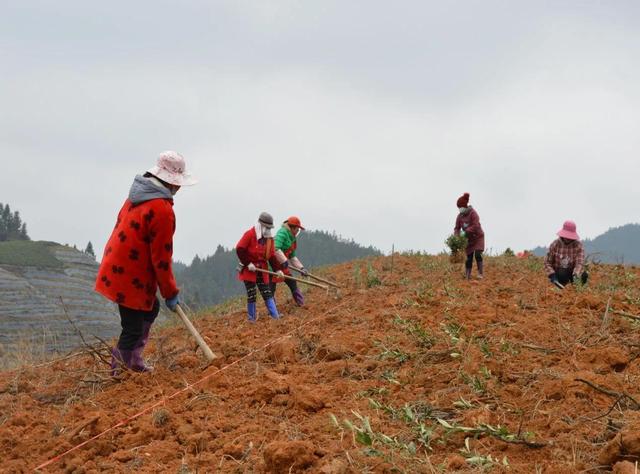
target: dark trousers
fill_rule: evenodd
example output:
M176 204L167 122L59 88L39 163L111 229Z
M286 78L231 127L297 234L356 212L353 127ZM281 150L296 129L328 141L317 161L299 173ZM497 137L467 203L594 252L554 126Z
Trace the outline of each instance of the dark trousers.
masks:
M247 303L255 303L257 295L257 289L260 293L265 302L272 297L272 295L269 283L265 283L262 279L262 275L257 275L257 282L244 281L245 286L247 294Z
M155 320L159 312L160 306L158 299L156 297L153 307L150 311L138 310L119 305L119 310L122 330L119 339L117 348L125 350L133 350L136 344L143 335L143 326L145 321L151 323Z
M573 282L573 268L561 268L556 270L556 276L559 282L563 285ZM581 281L583 285L587 283L589 274L584 270L580 277Z
M285 279L284 283L288 286L292 294L297 290L297 282L293 280ZM273 295L275 297L277 286L278 285L274 282L270 282L270 288Z
M466 269L470 270L472 268L474 255L479 268L483 261L482 251L478 250L475 250L477 251L468 254L467 257L465 264Z

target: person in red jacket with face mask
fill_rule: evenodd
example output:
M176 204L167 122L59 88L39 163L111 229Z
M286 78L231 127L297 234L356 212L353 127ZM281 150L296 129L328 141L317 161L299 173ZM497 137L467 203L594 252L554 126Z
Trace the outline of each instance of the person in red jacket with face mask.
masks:
M122 329L117 345L112 351L112 370L115 375L122 365L137 372L153 370L143 362L142 353L148 341L151 326L158 314L160 306L156 294L158 287L169 309L175 311L179 301L179 293L172 269L173 236L175 229L175 216L173 210L173 197L181 186L196 184L196 180L186 173L184 157L173 151L166 151L159 155L156 166L141 175L136 176L125 201L118 215L116 224L106 245L96 280L96 291L118 304Z
M262 212L256 224L244 233L236 246L236 253L242 265L238 278L244 282L247 293L247 310L249 322L256 322L256 289L260 291L270 316L274 319L279 319L279 314L270 287L269 275L256 270L269 270L269 265L278 272L280 278L284 277L284 273L280 270L280 265L276 257L274 241L272 234L273 225L273 218L268 212Z

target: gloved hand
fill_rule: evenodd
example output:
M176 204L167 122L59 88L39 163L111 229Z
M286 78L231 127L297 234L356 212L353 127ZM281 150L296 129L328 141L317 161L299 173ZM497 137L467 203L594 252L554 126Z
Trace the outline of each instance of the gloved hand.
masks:
M467 223L463 223L462 226L463 229L466 229L467 228L469 224Z
M278 270L276 273L279 278L284 278L285 275L283 271L282 270Z
M249 263L247 267L248 270L252 272L256 272L256 267L253 263Z
M309 274L307 270L303 267L300 270L301 274L305 277L308 277Z
M463 237L467 236L466 235L466 232L463 230L460 231L460 236Z
M166 305L171 311L176 312L177 312L177 305L181 303L179 298L179 294L177 294L172 298L166 299L165 301Z

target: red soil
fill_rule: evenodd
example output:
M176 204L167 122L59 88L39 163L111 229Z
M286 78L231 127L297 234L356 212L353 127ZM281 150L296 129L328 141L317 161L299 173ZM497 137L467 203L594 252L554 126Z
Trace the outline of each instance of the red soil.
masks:
M88 354L39 367L27 367L0 374L0 450L3 454L2 472L26 472L158 402L155 408L91 441L43 469L52 472L316 472L320 473L502 471L556 473L590 471L633 472L640 455L640 325L612 311L640 314L639 272L635 269L604 265L592 267L592 280L586 289L557 290L548 283L537 259L489 258L484 281L463 281L460 267L451 265L443 257L396 256L392 274L390 257L360 262L333 267L323 273L345 286L338 295L315 289L307 291L308 308L293 307L284 285L278 292L284 319L273 322L261 311L257 325L248 324L241 310L222 316L205 315L194 322L215 352L223 355L218 367L206 367L183 326L155 330L147 355L156 368L152 374L126 374L119 382L108 378L105 364ZM610 297L610 311L603 318Z

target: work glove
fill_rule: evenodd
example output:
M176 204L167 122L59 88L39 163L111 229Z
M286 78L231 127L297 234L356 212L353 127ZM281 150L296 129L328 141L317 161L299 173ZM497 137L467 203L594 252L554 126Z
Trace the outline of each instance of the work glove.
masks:
M165 299L166 306L173 312L177 312L177 305L180 304L179 294L177 294L172 298Z
M283 271L282 270L278 270L276 273L279 278L284 278L285 275Z
M308 277L309 274L307 270L303 267L301 268L300 269L301 274L305 277Z
M253 263L249 263L247 267L248 270L252 272L256 272L256 267Z

